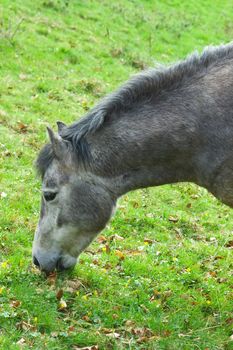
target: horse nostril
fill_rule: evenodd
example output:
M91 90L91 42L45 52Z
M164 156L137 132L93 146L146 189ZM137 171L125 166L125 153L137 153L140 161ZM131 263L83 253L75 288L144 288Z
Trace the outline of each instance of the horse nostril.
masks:
M41 267L40 266L39 262L35 256L33 258L33 262L37 267Z

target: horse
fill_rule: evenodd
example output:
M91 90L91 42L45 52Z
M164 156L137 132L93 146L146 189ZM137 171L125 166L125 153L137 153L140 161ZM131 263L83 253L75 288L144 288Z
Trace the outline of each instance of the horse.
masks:
M74 267L80 254L106 226L115 211L118 198L128 192L136 189L180 182L192 182L206 189L228 206L233 206L233 43L225 45L207 47L200 54L195 52L183 60L169 66L145 70L131 78L114 92L105 97L81 119L68 126L61 122L57 122L58 133L48 127L49 142L40 151L36 161L36 167L42 179L42 192L40 216L33 242L33 263L47 273Z

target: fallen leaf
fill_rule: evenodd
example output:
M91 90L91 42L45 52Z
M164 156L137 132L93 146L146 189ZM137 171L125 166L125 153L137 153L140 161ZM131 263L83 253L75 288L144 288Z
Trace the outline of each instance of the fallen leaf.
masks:
M57 277L57 273L55 271L51 273L47 276L47 280L49 284L50 285L55 285Z
M162 331L162 336L165 337L169 337L171 335L171 331L169 330L166 330Z
M135 256L143 254L144 252L143 250L135 249L128 249L125 251L127 255L131 256Z
M142 337L149 337L153 336L153 332L148 328L146 327L142 327L144 328L132 328L131 331L132 334L135 335Z
M90 322L90 319L88 315L84 315L82 318L82 320L87 321L85 322Z
M120 241L124 240L124 238L123 237L116 234L115 234L109 237L110 242L111 241L115 240Z
M229 325L233 323L233 318L231 317L230 317L226 319L225 322L225 323Z
M28 126L22 122L20 121L17 122L18 126L17 124L17 129L22 133L26 133L28 130Z
M103 327L103 328L100 329L101 333L108 334L113 332L115 330L112 329Z
M97 259L93 259L92 263L95 265L99 265L99 260Z
M67 305L65 301L66 300L61 299L59 302L58 306L58 310L60 311L64 311L67 307Z
M233 248L233 240L228 241L225 245L225 247L229 248Z
M110 337L116 339L120 338L120 334L115 332L110 333L106 334L107 337Z
M19 341L18 340L16 344L22 346L26 345L26 340L23 338L22 337Z
M228 279L226 278L218 278L216 279L218 283L224 283L228 281Z
M16 328L22 330L27 331L29 330L34 331L36 330L36 326L34 325L32 325L24 321L22 321L16 324Z
M175 223L178 222L179 219L177 217L169 216L168 220L171 222Z
M130 327L135 326L135 322L132 320L128 320L125 322L125 326L128 327Z
M50 336L54 338L58 337L58 332L52 332L51 331Z
M63 290L61 289L57 291L59 292L56 293L56 296L57 300L61 300L61 299L63 295Z
M21 304L22 303L18 300L13 300L10 302L10 306L14 308L18 308Z
M103 246L103 251L104 251L108 254L110 254L110 247L107 243L104 248Z
M68 280L66 283L66 287L64 289L69 292L72 293L78 292L76 291L80 289L80 287L84 287L85 288L81 282L82 281L76 280Z
M158 336L150 336L152 337L142 336L144 337L139 337L141 338L137 339L137 343L143 343L148 342L154 340L158 340L161 338Z
M106 243L107 242L107 238L105 236L101 235L100 234L97 238L97 241L100 243Z
M70 326L69 328L68 326L68 332L74 332L75 331L75 327L74 326Z
M2 152L2 156L4 157L8 157L12 156L12 154L9 150L5 150L7 151Z
M214 260L218 260L223 259L225 258L222 256L216 256L215 255Z
M115 254L120 260L124 260L125 259L125 255L119 250L115 250Z
M209 270L208 275L212 277L216 277L217 275L216 271L210 271Z
M145 238L144 241L146 243L150 244L150 245L156 242L154 241L156 240L148 239L150 238Z

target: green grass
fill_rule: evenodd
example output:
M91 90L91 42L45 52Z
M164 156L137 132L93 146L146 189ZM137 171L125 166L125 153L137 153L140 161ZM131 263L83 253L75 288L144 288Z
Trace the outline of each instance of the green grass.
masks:
M31 249L34 230L39 216L40 184L33 168L33 162L39 149L46 140L45 125L55 126L56 119L69 123L80 117L103 96L115 88L132 74L159 61L167 63L184 57L195 49L201 50L205 45L231 41L233 34L233 1L170 0L162 1L151 0L89 1L23 0L1 0L0 8L0 194L0 349L77 349L85 346L98 345L99 349L208 350L233 350L233 341L229 338L233 333L233 262L231 249L233 212L214 198L203 189L191 184L169 185L152 189L141 190L127 195L120 201L118 212L108 227L81 257L80 263L71 273L59 275L56 280L47 280L33 268L31 261ZM56 295L62 288L67 307L61 312ZM113 239L120 235L123 239Z

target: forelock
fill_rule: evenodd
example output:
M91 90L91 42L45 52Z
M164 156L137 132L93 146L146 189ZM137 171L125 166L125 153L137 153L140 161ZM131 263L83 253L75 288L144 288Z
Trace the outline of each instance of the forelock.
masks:
M55 155L53 151L52 146L50 143L48 143L41 149L37 158L36 163L35 163L38 174L43 178L46 171L51 164L54 159L55 159Z

